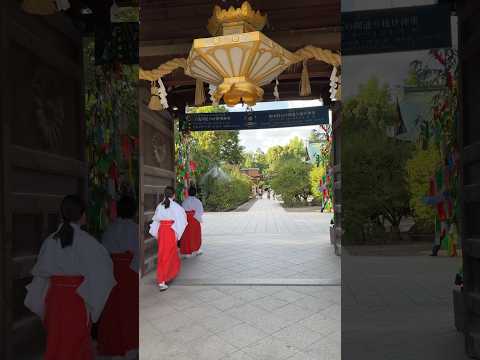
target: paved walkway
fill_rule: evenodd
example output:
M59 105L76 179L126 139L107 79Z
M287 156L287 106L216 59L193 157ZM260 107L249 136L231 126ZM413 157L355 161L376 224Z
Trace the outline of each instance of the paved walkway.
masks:
M340 360L340 258L335 256L329 241L329 223L332 216L318 212L285 212L276 201L263 199L256 202L248 212L210 213L205 214L203 231L204 255L183 261L182 272L167 292L159 293L155 285L153 274L143 279L140 289L140 344L142 360L158 360L162 359L181 360L193 359L198 360Z
M468 360L464 348L464 336L454 328L453 299L452 291L455 274L461 264L461 258L418 256L350 256L345 247L342 256L342 352L345 359L392 360Z

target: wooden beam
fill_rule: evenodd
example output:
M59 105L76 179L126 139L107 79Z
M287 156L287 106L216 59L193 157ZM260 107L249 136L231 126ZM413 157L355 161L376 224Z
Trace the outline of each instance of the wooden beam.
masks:
M181 86L195 86L196 80L187 76L175 79L168 80L170 79L163 79L165 85L174 87ZM311 81L315 81L312 79L324 79L328 80L330 76L331 72L322 71L324 72L310 72L309 77ZM301 73L285 73L278 76L279 81L292 80L300 80L301 76Z
M290 50L296 50L307 45L311 45L332 50L339 50L341 42L341 27L328 27L323 28L304 30L283 31L268 33L265 34L279 44ZM192 45L193 39L182 39L182 42L168 43L164 41L140 41L139 57L173 56L179 56L188 54Z

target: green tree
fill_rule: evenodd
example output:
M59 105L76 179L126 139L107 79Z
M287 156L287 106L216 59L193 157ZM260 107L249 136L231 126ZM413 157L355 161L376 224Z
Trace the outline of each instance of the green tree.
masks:
M392 125L395 118L395 108L387 85L381 86L376 78L372 78L365 84L360 86L358 95L346 101L343 107L342 122L342 196L343 200L342 204L343 226L345 230L344 238L347 243L362 241L366 241L372 234L370 230L374 228L380 231L384 230L384 220L388 221L391 225L392 234L398 237L400 220L409 213L409 195L406 182L405 165L411 153L412 145L387 136L387 128Z
M326 174L326 170L325 167L321 166L316 166L312 167L309 175L310 181L310 189L313 196L317 199L321 199L323 196L322 192L319 189L320 180Z
M206 197L204 200L206 209L210 211L224 211L233 209L239 206L249 200L251 195L252 183L248 176L241 174L238 168L239 167L226 165L223 168L228 177L211 177L204 180L205 184L204 186L208 188L206 192Z
M285 147L283 147L279 145L275 145L277 146L270 147L267 151L265 156L266 158L266 162L270 165L281 159L286 152L284 148Z
M268 166L265 153L259 148L254 152L250 151L251 152L244 152L243 157L243 162L242 166L248 168L258 168L262 174Z
M434 231L434 221L436 212L433 207L424 203L423 199L428 195L430 178L441 165L441 161L440 152L437 146L431 142L426 150L418 145L412 158L407 161L406 165L408 189L410 194L410 205L413 210L413 214L415 218L415 224L419 229L432 232Z
M253 152L244 152L243 156L244 160L242 166L242 167L247 168L254 168L255 166L255 153Z
M233 165L240 165L243 161L243 148L240 144L239 133L238 131L206 131L202 132L195 132L191 134L192 139L196 145L196 151L204 156L207 156L212 164L219 164L223 162ZM191 154L195 157L194 153Z
M240 165L243 161L243 148L240 144L239 131L204 131L200 132L193 132L191 136L196 145L195 150L201 158L208 157L210 164L219 164L223 162L232 165ZM193 113L209 113L228 112L227 108L223 105L209 105L211 106L194 107L188 108L186 112ZM196 154L192 153L194 159Z
M308 140L311 142L318 142L322 140L323 138L322 134L319 130L315 129L312 129L309 135L309 136Z
M294 206L297 204L306 202L307 198L310 194L310 190L309 175L311 166L308 164L297 159L289 159L277 165L276 171L273 175L271 182L271 185L276 194L280 194L286 206Z
M306 152L305 145L304 141L297 136L293 138L292 138L286 147L286 156L297 159L304 160L306 155Z

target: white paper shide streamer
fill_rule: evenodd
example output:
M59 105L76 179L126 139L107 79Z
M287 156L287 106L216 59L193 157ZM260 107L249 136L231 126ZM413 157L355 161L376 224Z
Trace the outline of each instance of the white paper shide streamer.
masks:
M164 109L168 109L167 92L161 78L158 79L159 89L159 93L160 101Z
M334 66L330 77L330 96L331 100L335 101L336 99L337 90L338 88L339 78L337 75L337 68L335 67Z
M278 88L279 82L277 77L275 80L275 85L273 93L274 96L276 101L280 100Z
M215 85L211 84L209 84L209 93L210 99L212 103L212 105L218 105L218 100L217 102L214 96L214 92L215 93L217 87Z

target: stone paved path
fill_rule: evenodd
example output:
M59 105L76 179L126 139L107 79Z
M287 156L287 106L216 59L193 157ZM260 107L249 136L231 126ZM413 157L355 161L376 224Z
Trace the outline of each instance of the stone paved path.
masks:
M350 256L345 247L342 256L342 343L343 347L342 352L345 359L370 360L468 360L464 348L464 336L454 328L453 300L452 293L454 277L461 263L461 258L418 256Z
M275 200L258 200L248 212L212 213L206 214L203 227L204 255L183 261L182 272L167 292L159 293L155 286L153 274L142 279L140 290L141 303L140 308L140 360L159 360L163 359L180 360L192 359L199 360L340 360L340 258L335 256L329 241L329 229L330 215L317 212L285 212Z

